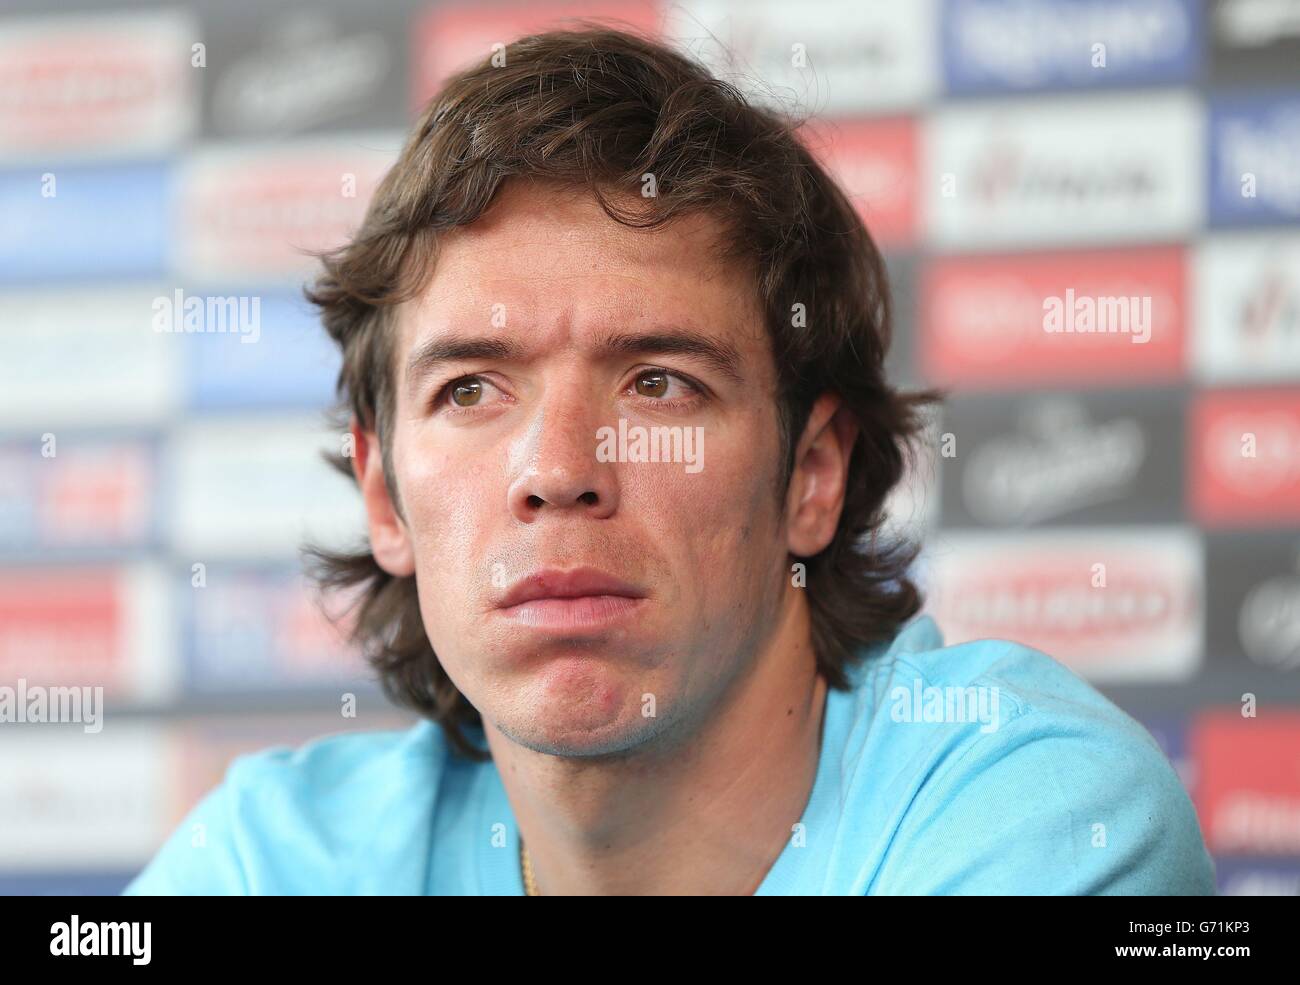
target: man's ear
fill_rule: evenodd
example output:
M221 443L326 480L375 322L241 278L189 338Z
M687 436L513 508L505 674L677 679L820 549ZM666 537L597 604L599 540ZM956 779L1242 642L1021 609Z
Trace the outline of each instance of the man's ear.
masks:
M351 425L354 453L353 470L360 488L367 516L371 551L378 565L391 576L400 577L412 575L415 569L413 549L404 522L397 512L391 500L383 472L381 449L375 432L364 430L355 419Z
M825 393L815 401L797 446L786 502L788 549L791 554L806 557L816 555L831 543L842 511L850 459L859 431L858 422L836 394Z

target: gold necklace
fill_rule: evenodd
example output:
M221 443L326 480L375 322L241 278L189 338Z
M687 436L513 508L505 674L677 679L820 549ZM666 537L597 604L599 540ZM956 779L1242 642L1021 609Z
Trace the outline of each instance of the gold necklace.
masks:
M526 895L531 896L540 896L533 874L531 861L521 836L520 843L520 859Z

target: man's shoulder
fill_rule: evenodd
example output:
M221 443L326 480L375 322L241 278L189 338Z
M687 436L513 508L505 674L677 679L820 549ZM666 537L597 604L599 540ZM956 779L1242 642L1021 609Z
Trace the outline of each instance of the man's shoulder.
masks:
M883 886L915 886L930 892L1209 892L1212 873L1193 806L1175 771L1149 731L1083 679L1042 650L1006 639L984 639L946 646L931 617L923 615L903 629L889 646L874 650L855 673L851 713L861 727L848 733L854 770L872 764L880 791L882 775L889 782L898 839L882 871ZM922 879L908 862L942 850L949 853L955 866L942 881L940 864ZM976 868L982 852L1003 859L1001 867Z
M236 757L229 766L223 782L231 813L247 840L297 842L305 852L317 841L322 851L338 856L359 850L379 836L395 837L398 831L420 825L432 812L448 761L448 743L439 725L425 719L405 729L340 732L322 736L296 746L275 746Z
M1106 776L1125 781L1162 806L1189 802L1181 780L1149 731L1090 683L1044 651L1021 643L1000 639L984 639L899 654L891 672L895 698L901 704L903 684L909 685L914 711L917 682L921 682L922 703L943 701L943 721L963 736L946 759L953 765L969 768L1014 756L1042 771L1026 778L1028 783L1039 784L1046 776L1071 777L1076 784L1091 776ZM1076 785L1076 803L1101 790Z
M852 673L851 682L860 702L871 701L894 721L907 721L910 714L914 722L936 721L946 725L962 725L965 712L970 736L995 734L1021 719L1042 729L1052 725L1078 734L1097 732L1135 742L1164 757L1154 739L1145 728L1075 672L1042 650L1008 639L988 638L947 645L932 617L923 613L904 626L889 645L870 650ZM971 716L971 712L988 711L987 719Z
M233 758L227 768L223 783L234 791L256 786L262 793L272 786L291 794L309 795L314 801L322 797L357 794L359 787L387 784L394 774L435 767L445 750L440 729L432 722L422 720L406 728L344 731L321 735L296 745L281 744L241 754Z
M128 894L238 894L421 893L424 873L410 855L427 846L428 827L447 758L448 743L436 724L422 720L409 728L331 733L294 746L278 745L239 755L231 761L221 782L194 806L139 876L127 888ZM375 846L403 847L400 871L387 869Z

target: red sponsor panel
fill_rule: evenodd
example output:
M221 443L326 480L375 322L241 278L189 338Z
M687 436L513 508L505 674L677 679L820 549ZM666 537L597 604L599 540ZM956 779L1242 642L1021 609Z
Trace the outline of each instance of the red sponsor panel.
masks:
M876 243L883 248L910 247L916 242L918 221L918 144L916 123L909 118L874 120L843 120L832 123L811 122L803 128L803 140L850 197Z
M413 28L412 87L413 108L417 115L450 74L493 57L495 44L508 44L523 35L577 26L566 22L576 18L595 19L619 28L629 28L654 35L661 34L663 14L658 4L649 0L604 0L549 2L503 2L466 5L439 5L417 20Z
M931 382L993 388L1158 383L1181 380L1186 372L1187 321L1185 252L1180 248L1145 249L1022 255L946 257L932 260L923 271L919 293L920 365Z
M1198 394L1193 405L1189 430L1189 500L1196 519L1210 526L1266 525L1300 520L1300 388L1249 391L1209 391Z
M121 565L51 565L0 569L0 684L13 685L22 679L29 686L103 687L106 695L129 701L154 702L168 699L174 691L176 671L171 645L171 612L166 603L162 570L153 562Z
M1300 711L1262 708L1255 717L1244 717L1237 709L1203 713L1192 727L1191 746L1199 774L1195 798L1203 834L1211 853L1226 855L1300 855Z
M47 685L108 685L121 680L125 662L122 640L125 617L124 585L111 569L21 569L0 571L0 681L10 683L24 677L29 683Z

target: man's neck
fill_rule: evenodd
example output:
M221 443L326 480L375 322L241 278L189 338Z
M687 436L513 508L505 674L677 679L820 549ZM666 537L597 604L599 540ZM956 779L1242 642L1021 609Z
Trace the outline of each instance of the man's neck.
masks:
M683 743L661 736L631 756L588 759L547 755L515 743L485 720L485 734L525 842L540 891L545 895L741 895L754 893L785 847L809 800L819 762L828 684L816 670L805 607L801 597L785 614L767 646Z

